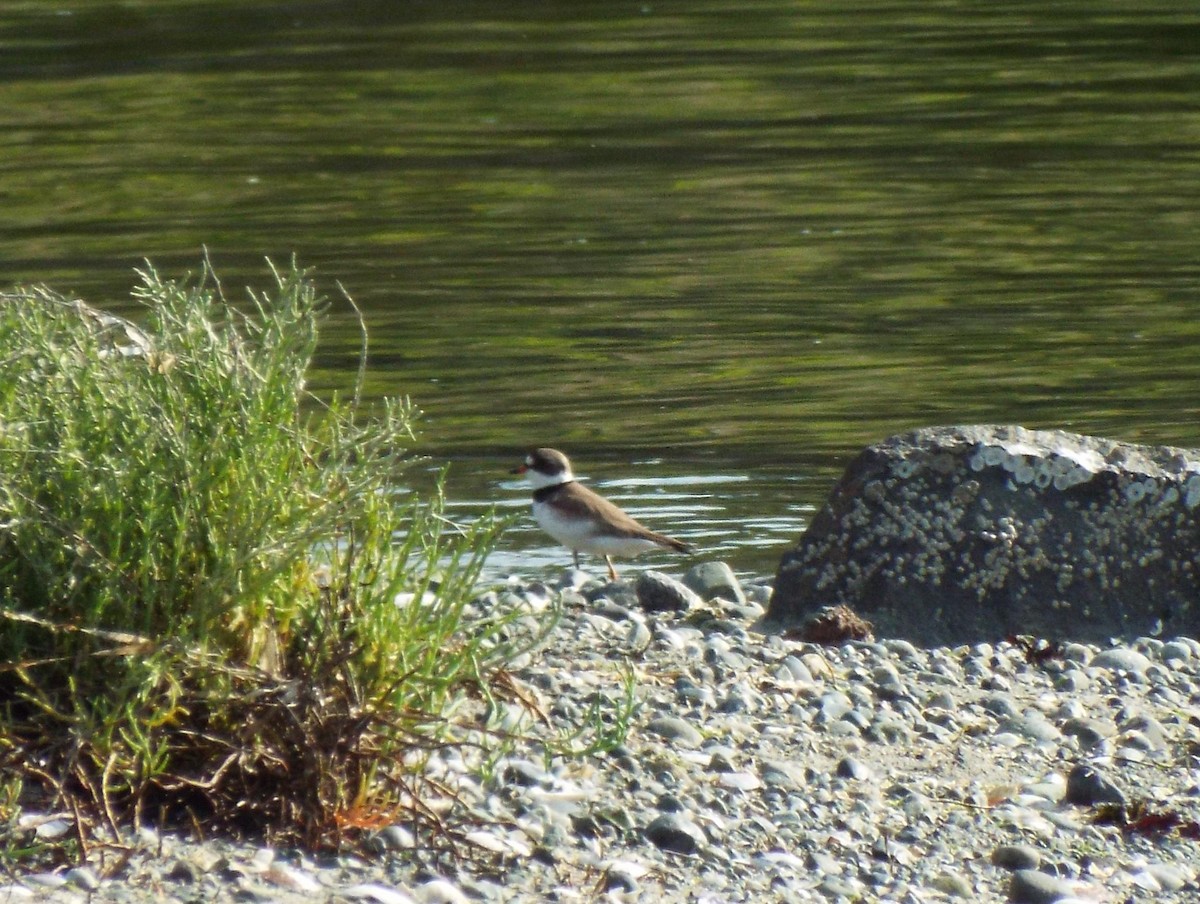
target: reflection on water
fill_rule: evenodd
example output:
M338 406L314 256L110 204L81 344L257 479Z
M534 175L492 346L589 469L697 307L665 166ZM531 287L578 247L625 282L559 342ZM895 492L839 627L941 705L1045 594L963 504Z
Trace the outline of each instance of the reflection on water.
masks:
M466 510L515 495L498 476L531 445L558 445L659 530L702 539L743 570L766 571L855 450L890 433L939 422L1011 422L1196 446L1200 326L1200 18L1189 4L1092 0L858 4L785 0L517 4L190 0L132 3L15 1L0 8L0 282L45 282L103 304L128 297L132 268L147 256L169 273L195 267L207 245L228 289L264 282L263 256L300 256L335 297L313 386L324 392L349 386L360 341L356 316L334 291L339 280L365 311L373 348L370 395L410 394L426 411L421 451L455 464L450 486ZM528 561L567 561L527 527L512 533L510 554Z

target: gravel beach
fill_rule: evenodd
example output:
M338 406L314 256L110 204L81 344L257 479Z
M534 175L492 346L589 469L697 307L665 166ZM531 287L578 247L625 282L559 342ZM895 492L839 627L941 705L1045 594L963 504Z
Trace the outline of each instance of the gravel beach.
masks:
M400 825L379 832L374 855L315 855L211 839L201 842L143 831L125 868L107 879L95 863L66 872L0 879L0 902L379 902L545 901L846 902L863 901L1194 902L1200 899L1200 643L1193 639L1140 639L1101 646L1066 643L1042 656L1008 640L929 650L898 639L819 646L760 631L770 582L737 582L726 569L709 564L679 579L656 574L609 585L570 571L558 586L516 579L474 603L480 612L497 605L562 606L554 633L513 672L548 717L547 726L514 707L509 715L542 735L583 716L597 699L615 711L632 672L638 705L626 743L606 754L549 760L536 744L523 745L480 777L463 754L446 753L431 768L453 785L480 821L471 841L490 856L456 861L413 851L410 832ZM28 830L48 837L71 828L62 814L26 815Z

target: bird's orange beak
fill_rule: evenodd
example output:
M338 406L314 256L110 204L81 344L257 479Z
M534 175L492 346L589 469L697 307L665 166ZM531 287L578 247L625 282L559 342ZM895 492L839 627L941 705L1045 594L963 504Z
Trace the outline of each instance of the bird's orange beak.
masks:
M528 470L528 466L523 464L509 471L510 474L525 474Z

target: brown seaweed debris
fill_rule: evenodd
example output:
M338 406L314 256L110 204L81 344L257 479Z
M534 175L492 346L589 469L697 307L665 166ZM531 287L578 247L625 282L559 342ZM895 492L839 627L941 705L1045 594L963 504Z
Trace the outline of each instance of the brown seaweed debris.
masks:
M1200 841L1200 824L1195 820L1184 817L1178 810L1154 810L1145 801L1135 801L1127 805L1115 804L1104 804L1097 809L1092 822L1099 825L1116 825L1125 835L1160 836L1174 831L1181 837Z
M1062 645L1059 641L1039 639L1026 635L1010 635L1005 639L1022 651L1028 664L1038 665L1054 659L1062 659L1064 654Z
M870 641L874 639L873 625L845 605L837 605L823 608L812 616L799 628L788 631L785 635L788 639L798 640L825 645L835 645L850 641Z

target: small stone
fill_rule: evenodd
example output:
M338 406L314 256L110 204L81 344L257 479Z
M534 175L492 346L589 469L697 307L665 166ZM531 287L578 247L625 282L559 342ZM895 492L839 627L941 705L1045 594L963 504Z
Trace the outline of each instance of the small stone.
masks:
M904 720L897 716L882 712L873 719L863 733L867 739L879 744L891 744L907 742L914 734Z
M259 885L249 878L239 881L231 896L233 900L240 902L252 902L252 904L275 904L278 900L278 894L276 890L264 885Z
M836 766L835 773L838 777L860 781L865 781L870 779L874 776L869 767L868 767L852 757L844 757Z
M636 586L636 597L643 610L651 612L686 611L704 604L697 594L679 582L661 572L645 571L639 575Z
M1016 718L1020 717L1020 712L1013 698L1008 693L992 693L983 699L982 706L989 713L1000 718Z
M720 700L718 707L718 712L729 715L744 713L751 709L750 701L746 695L736 690L734 690Z
M712 706L715 702L715 697L710 687L698 684L685 676L679 676L675 682L675 690L677 699L686 704L700 706Z
M589 590L586 595L588 602L595 606L601 599L630 611L638 605L638 595L633 585L624 581L617 581L600 585Z
M358 900L365 900L380 904L414 904L414 899L408 895L395 889L372 883L363 883L339 890L340 896Z
M926 707L932 709L938 709L948 712L952 712L958 709L958 704L953 695L949 692L944 690L933 693L926 702Z
M639 653L646 650L653 640L653 633L648 625L643 621L632 621L626 633L624 646L628 651Z
M578 591L592 581L592 576L581 569L575 568L571 568L564 571L560 576L555 585L556 589Z
M1192 649L1185 643L1175 639L1164 644L1160 651L1161 660L1165 663L1175 661L1188 662L1192 657Z
M416 899L421 904L470 904L469 899L464 892L445 879L438 878L427 882L418 887L414 890Z
M780 663L776 673L776 679L785 682L795 681L807 684L813 683L813 677L806 665L794 655L787 655Z
M511 759L503 762L499 772L502 781L509 786L531 787L537 786L548 787L554 779L535 763L524 759Z
M696 748L704 741L703 735L693 726L682 718L671 716L660 716L651 720L647 725L647 730L680 747L689 748Z
M648 840L661 850L684 854L692 854L706 846L706 839L701 829L685 814L672 812L660 815L647 826L644 832Z
M1121 750L1122 756L1126 758L1141 757L1146 753L1161 749L1148 736L1139 731L1130 731L1122 734L1117 743Z
M621 895L635 895L638 890L638 882L625 870L613 865L605 871L602 879L601 890L605 893L611 893L615 892Z
M1110 722L1102 720L1084 717L1068 719L1062 726L1062 733L1068 736L1075 737L1079 744L1084 750L1088 750L1101 744L1105 739L1114 735L1116 731L1116 726Z
M759 790L762 786L762 781L752 773L741 771L722 773L718 775L717 782L718 786L725 789L745 792Z
M62 837L72 830L73 823L61 818L52 818L38 824L35 830L35 834L38 839L45 841L50 841L58 839Z
M642 863L630 860L617 859L610 862L605 869L603 887L605 891L634 895L638 890L638 881L651 873L651 869Z
M99 878L91 868L86 866L69 869L64 876L66 882L86 891L93 892L99 889L101 884Z
M885 663L872 670L872 678L876 695L882 699L894 700L907 695L907 689L896 668L889 663Z
M834 676L834 672L827 659L819 653L813 652L803 654L800 659L815 680L831 680Z
M305 894L311 894L321 891L321 885L314 877L303 871L286 863L276 861L269 866L264 875L269 881L278 886L297 892Z
M1152 876L1163 889L1170 892L1179 891L1190 881L1189 877L1180 867L1170 864L1151 863L1145 866L1145 872Z
M613 622L623 622L627 621L644 624L644 616L638 614L636 618L633 610L610 599L602 596L595 599L590 606L589 614L600 616Z
M732 750L728 748L716 748L711 750L710 758L708 768L709 772L722 773L727 773L735 771L734 758L734 754Z
M1074 642L1068 642L1061 647L1061 655L1064 661L1074 663L1080 665L1087 665L1094 654L1094 650L1085 644Z
M933 878L931 885L936 889L952 897L972 899L976 898L975 890L965 877L955 872L946 871Z
M165 874L166 879L178 884L193 884L199 881L202 875L197 866L185 860L176 860Z
M680 813L685 812L686 808L682 801L676 795L667 793L660 795L655 802L655 806L660 812L667 813Z
M1064 898L1073 898L1078 895L1081 883L1054 876L1031 869L1019 869L1012 874L1008 892L1009 900L1015 904L1051 904Z
M1094 668L1100 668L1142 674L1152 665L1151 660L1141 653L1135 650L1123 647L1117 647L1102 651L1092 658L1089 665Z
M22 881L28 884L34 885L44 889L60 889L67 885L67 879L62 875L58 873L48 872L40 872L26 875L22 877Z
M801 778L799 769L791 764L777 761L764 761L760 771L764 783L769 787L776 788L786 791L798 790L808 784Z
M1143 714L1135 714L1120 725L1121 731L1125 733L1131 733L1135 732L1141 735L1149 745L1149 749L1161 749L1166 747L1167 731L1161 722L1151 716Z
M1021 716L1008 720L1002 725L1001 730L1016 734L1040 742L1049 742L1057 740L1061 737L1061 732L1040 713L1036 711L1031 711Z
M1004 675L989 673L981 680L981 685L982 689L1003 693L1011 692L1013 687L1012 682Z
M839 691L831 691L818 698L818 722L829 723L839 720L854 709L852 701L843 693Z
M385 847L391 850L411 850L416 844L415 836L407 827L400 825L392 825L383 829L379 836Z
M1048 774L1041 779L1024 785L1022 789L1025 793L1035 795L1051 803L1057 804L1064 799L1066 791L1066 778L1059 773L1053 772Z
M683 576L682 583L697 594L702 600L707 601L719 598L741 605L746 604L746 596L737 578L729 565L724 562L704 562L691 567Z
M1145 870L1138 870L1130 874L1130 881L1133 886L1141 891L1153 893L1161 892L1163 888L1161 884L1152 874Z
M909 641L901 638L885 638L880 642L887 652L901 659L911 662L918 663L922 661L922 655L915 645Z
M1002 845L993 850L991 861L993 865L1010 870L1034 870L1041 864L1041 854L1036 848L1025 844L1015 844L1013 845Z
M1103 803L1110 803L1123 806L1126 802L1125 796L1117 786L1091 766L1087 764L1078 764L1068 773L1065 799L1070 803L1082 806L1093 806Z
M862 883L838 877L828 877L818 885L818 889L826 899L834 901L857 901L862 900Z
M840 876L844 870L843 865L834 857L828 853L821 851L810 851L808 855L808 864L811 869L826 876Z

